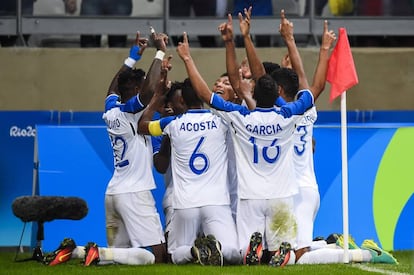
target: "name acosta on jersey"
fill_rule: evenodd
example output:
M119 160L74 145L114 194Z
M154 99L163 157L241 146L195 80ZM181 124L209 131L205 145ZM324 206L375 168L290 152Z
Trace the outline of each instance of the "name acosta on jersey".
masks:
M181 123L179 130L182 131L202 131L216 129L218 128L216 122L214 121L204 121L200 122L185 122Z

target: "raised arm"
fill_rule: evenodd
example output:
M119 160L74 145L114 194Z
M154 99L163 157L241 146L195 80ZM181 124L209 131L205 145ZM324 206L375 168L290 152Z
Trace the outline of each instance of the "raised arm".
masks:
M140 32L137 32L135 42L134 44L130 49L128 58L126 58L123 64L113 78L111 82L107 92L107 96L111 94L117 94L119 95L118 87L117 83L119 74L123 72L124 71L129 70L133 68L136 62L140 60L142 55L144 51L148 45L148 39L146 38L141 38L140 36Z
M252 110L256 108L256 102L254 98L253 97L252 87L251 80L245 79L243 79L243 73L241 69L239 71L239 79L240 83L239 87L236 91L237 95L243 100L249 109L250 110Z
M299 80L299 89L308 89L309 87L308 81L305 73L300 55L296 45L293 33L293 23L288 20L285 16L284 10L281 10L281 21L279 27L279 31L288 49L289 58L292 65L293 70L297 73Z
M252 78L252 74L250 69L247 57L244 57L241 62L240 66L241 72L242 70L242 75L243 79L250 79Z
M165 65L165 62L163 62L161 68L160 76L159 77L160 81L158 82L156 87L155 92L149 103L145 109L138 123L138 131L140 134L147 135L152 134L150 135L161 135L162 133L160 129L157 129L157 134L155 132L151 132L150 124L155 112L160 109L160 107L165 104L166 96L165 96L169 89L169 83L167 80L168 69Z
M220 32L225 46L226 52L226 68L230 83L235 91L239 86L239 75L238 73L239 69L239 65L237 64L237 60L235 48L235 44L233 34L233 29L232 18L231 14L228 14L228 21L224 23L220 24L218 28Z
M240 13L238 14L239 20L240 30L243 37L246 53L248 60L249 65L252 75L252 77L255 81L266 73L263 65L257 54L257 53L250 35L250 26L252 6L248 9L244 9L244 16Z
M333 44L336 39L336 36L333 30L328 31L328 22L326 19L324 22L323 34L322 37L322 41L319 53L319 57L316 69L314 74L313 81L312 85L310 89L314 93L314 97L315 101L323 90L324 90L326 82L326 78L328 67L329 56L330 50Z
M193 87L197 94L202 100L208 104L210 104L210 100L212 95L212 92L207 84L201 76L191 56L189 46L187 34L185 31L183 34L183 42L179 42L179 44L177 47L177 52L180 57L183 61L189 78Z
M144 83L142 89L139 94L140 101L145 105L149 103L161 79L161 70L163 59L165 54L168 37L165 33L156 33L151 27L151 36L153 43L157 50L155 57L149 69Z

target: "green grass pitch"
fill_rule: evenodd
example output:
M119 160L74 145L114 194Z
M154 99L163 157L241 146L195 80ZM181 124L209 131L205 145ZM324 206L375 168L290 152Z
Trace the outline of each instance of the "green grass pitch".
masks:
M280 268L275 268L268 266L226 266L222 267L206 266L201 266L193 264L183 265L179 266L171 264L160 264L144 266L113 265L82 267L80 259L73 259L60 265L54 266L46 266L36 261L16 262L15 259L16 253L4 252L0 252L0 274L17 274L15 275L28 274L32 275L47 274L53 275L62 274L97 274L101 275L136 274L166 274L171 275L192 274L205 274L207 275L220 274L303 274L396 274L400 275L407 274L414 274L414 251L394 251L393 254L399 262L399 265L376 264L340 264L318 265L291 265ZM18 253L17 259L24 259L31 258L32 255L28 253Z

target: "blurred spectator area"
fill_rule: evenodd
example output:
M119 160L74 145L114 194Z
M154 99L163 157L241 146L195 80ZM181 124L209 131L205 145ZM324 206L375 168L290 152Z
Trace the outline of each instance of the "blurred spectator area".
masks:
M40 34L32 36L29 42L29 46L48 47L78 47L80 44L80 36L76 34L63 36L58 34L55 35ZM36 0L33 12L35 16L79 16L80 12L81 0L76 0L77 6L75 13L71 14L65 13L65 8L63 0ZM143 17L162 18L164 13L164 0L133 0L133 8L131 17ZM135 39L135 35L128 33L128 37L131 42ZM103 42L102 45L106 44L107 35L102 37Z
M164 13L168 6L174 4L174 0L133 0L133 9L131 17L83 17L79 16L80 5L82 0L77 0L77 10L72 14L65 13L64 0L35 0L33 16L22 16L20 21L12 17L0 17L0 34L30 34L28 46L39 47L79 47L80 34L103 34L102 39L108 34L128 34L129 39L133 39L135 31L139 30L144 35L149 36L149 26L154 26L157 31L167 33L171 35L181 35L185 30L193 40L199 35L214 35L220 38L216 27L226 20L225 14L232 11L232 1L217 0L217 11L215 17L196 17L193 12L189 17L182 18L172 17ZM286 13L295 26L295 32L298 36L312 38L304 40L306 45L299 46L312 46L317 45L321 35L324 18L329 20L330 28L337 31L339 27L346 27L352 46L407 47L414 47L414 0L352 0L353 10L343 15L337 16L333 15L330 9L330 4L336 0L272 0L273 16L255 17L251 27L251 33L257 35L267 35L277 37L273 41L278 40L278 27L280 10L285 9ZM239 34L236 20L235 35ZM316 8L311 8L312 2Z

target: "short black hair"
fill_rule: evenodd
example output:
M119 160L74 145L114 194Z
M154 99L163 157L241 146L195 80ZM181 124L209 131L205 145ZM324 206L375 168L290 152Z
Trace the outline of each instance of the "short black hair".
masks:
M292 69L288 68L278 68L280 69L274 71L271 75L274 80L278 83L278 85L282 87L285 92L286 96L287 96L293 100L295 97L298 91L299 87L299 82L297 73Z
M281 66L279 64L272 62L265 61L261 63L263 64L266 74L270 74L269 75L274 71L280 68Z
M182 90L183 88L183 84L185 83L177 81L176 81L171 84L171 88L169 90L167 94L167 101L171 99L170 98L174 96L174 95L177 90Z
M118 79L118 90L121 95L121 96L125 93L132 90L133 89L138 86L140 88L141 88L145 79L145 73L146 72L141 69L137 69L133 69L124 71L119 74Z
M255 85L254 92L253 96L257 103L257 107L269 108L274 106L276 100L278 96L278 84L270 75L266 74L257 79Z
M188 107L201 105L204 103L203 102L198 96L193 87L189 78L186 78L183 83L182 92L182 96L185 103Z

